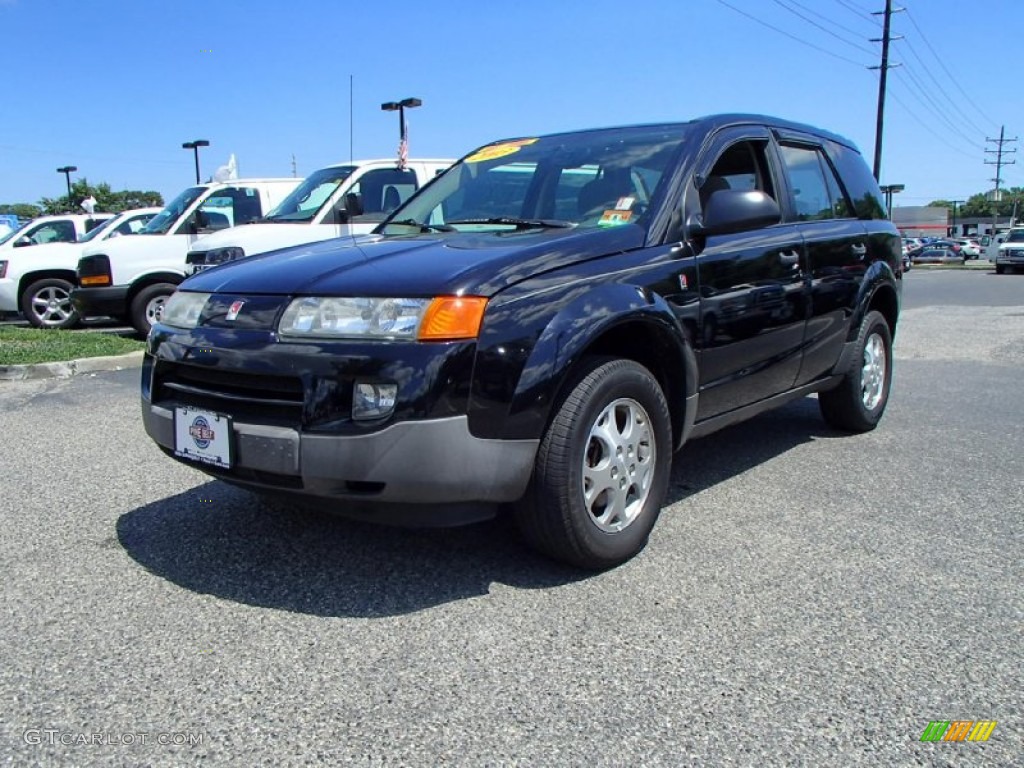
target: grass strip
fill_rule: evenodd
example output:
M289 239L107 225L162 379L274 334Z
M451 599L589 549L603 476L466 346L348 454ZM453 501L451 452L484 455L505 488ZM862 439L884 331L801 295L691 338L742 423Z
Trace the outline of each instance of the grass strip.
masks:
M143 349L146 342L113 334L105 333L17 328L0 328L0 365L25 364L66 361L83 358L124 354Z

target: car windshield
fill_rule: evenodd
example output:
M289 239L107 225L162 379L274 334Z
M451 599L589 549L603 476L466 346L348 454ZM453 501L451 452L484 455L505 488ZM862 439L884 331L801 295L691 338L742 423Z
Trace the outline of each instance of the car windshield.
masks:
M1011 232L1010 232L1005 242L1014 242L1012 243L1024 242L1024 230L1016 230Z
M262 220L268 222L311 222L320 209L332 196L342 182L356 170L354 166L342 166L322 169L311 174L303 182Z
M0 238L0 245L10 240L15 239L15 237L20 235L23 231L27 229L31 222L27 222L27 223L18 228L13 230Z
M103 221L87 233L79 238L78 242L82 243L91 241L97 239L106 230L110 227L117 217L113 217Z
M186 189L153 218L138 234L166 234L180 217L208 188L199 186Z
M674 125L611 129L502 141L487 145L468 155L397 210L377 231L391 235L419 232L498 231L578 227L611 227L644 222L650 203L666 170L671 166L685 138L685 127Z

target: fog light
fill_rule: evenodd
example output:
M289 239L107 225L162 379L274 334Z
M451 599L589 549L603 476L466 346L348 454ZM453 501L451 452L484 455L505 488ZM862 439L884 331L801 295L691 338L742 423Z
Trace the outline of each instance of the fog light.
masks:
M353 420L367 420L378 419L389 416L394 410L397 394L397 384L371 383L357 382L354 389L352 414Z

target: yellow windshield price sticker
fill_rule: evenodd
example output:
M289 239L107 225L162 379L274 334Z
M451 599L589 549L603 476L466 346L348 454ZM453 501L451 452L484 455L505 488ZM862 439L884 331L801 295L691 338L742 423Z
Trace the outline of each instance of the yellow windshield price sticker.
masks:
M473 154L466 158L465 162L480 162L500 158L518 152L522 147L535 143L538 139L534 138L532 139L525 139L501 143L484 147Z

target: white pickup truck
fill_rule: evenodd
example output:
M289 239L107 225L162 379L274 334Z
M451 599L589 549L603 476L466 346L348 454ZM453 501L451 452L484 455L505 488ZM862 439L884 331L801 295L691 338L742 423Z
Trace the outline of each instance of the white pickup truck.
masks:
M62 222L72 219L77 223L87 227L90 222L99 223L74 242L59 240L39 244L32 247L18 247L0 258L0 312L22 312L31 325L41 328L63 329L74 326L80 318L71 305L70 294L76 280L76 270L80 256L86 247L126 234L134 234L159 212L161 208L141 208L115 214L97 214L90 216L46 217L53 221L43 225L38 220L29 226L36 233L19 236L30 240L41 235L48 229L60 228L67 232L67 227Z
M1011 272L1018 268L1024 268L1024 227L1015 226L1005 235L1002 241L998 243L998 249L995 255L995 269L997 274L1003 274L1007 269Z
M207 233L260 219L287 196L302 180L295 178L274 179L241 179L197 185L186 189L149 222L137 237L121 238L87 247L79 260L77 272L78 287L71 292L72 303L82 317L111 316L128 322L141 334L146 335L165 301L185 278L186 255L196 240Z
M313 173L273 210L259 221L248 226L211 234L196 241L187 256L187 273L192 274L208 267L273 250L344 236L369 233L384 217L411 196L415 191L455 162L450 159L409 160L405 169L397 168L394 159L360 161L329 166Z

